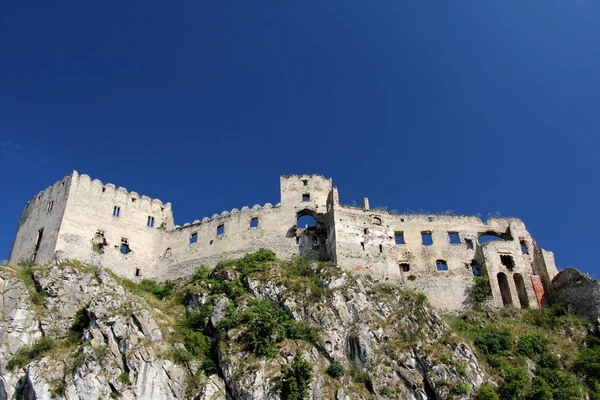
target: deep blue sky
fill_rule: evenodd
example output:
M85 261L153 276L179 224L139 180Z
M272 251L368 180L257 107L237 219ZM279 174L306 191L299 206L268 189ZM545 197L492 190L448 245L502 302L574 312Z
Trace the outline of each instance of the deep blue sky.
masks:
M29 198L73 170L172 203L178 225L236 207L278 201L278 175L294 173L319 173L333 178L343 203L359 202L367 195L373 205L386 205L390 208L487 215L491 213L521 217L541 246L554 251L560 268L574 265L599 277L600 267L594 253L598 247L598 154L600 117L600 2L594 1L303 1L223 2L91 1L31 2L23 0L0 4L0 259L7 259L21 209Z

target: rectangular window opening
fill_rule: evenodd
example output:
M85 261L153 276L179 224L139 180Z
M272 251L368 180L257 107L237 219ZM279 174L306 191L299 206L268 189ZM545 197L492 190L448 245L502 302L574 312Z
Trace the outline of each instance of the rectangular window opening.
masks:
M302 201L305 202L310 201L310 194L306 193L307 194L302 194Z
M113 216L118 217L120 216L120 207L116 206L114 206L113 211Z
M383 251L383 247L380 243L379 248L379 252L382 253Z
M296 246L297 245L301 244L300 243L300 237L297 236L295 239Z
M47 206L47 212L50 213L53 207L53 201L50 201Z
M148 216L147 222L147 226L150 227L154 227L155 221L154 217L150 216Z
M43 230L45 229L41 228L43 229L38 230L38 232L35 244L35 252L37 252L39 250L41 243L43 235Z
M473 249L473 241L470 239L465 239L465 242L467 249Z
M446 271L448 270L448 266L446 262L443 260L437 260L436 263L436 267L437 271Z
M512 272L513 271L515 266L513 258L509 255L500 255L501 262L508 270Z
M130 247L126 238L122 238L121 242L121 246L120 248L121 254L126 255L130 253L131 251Z
M314 238L313 241L313 246L318 246L319 244L319 240L316 238Z
M308 186L308 180L302 180L303 184L303 186Z
M521 240L520 243L522 254L526 255L529 254L526 242L523 240Z
M253 217L250 222L250 228L257 228L258 226L259 221L257 217Z
M364 242L359 243L361 244L362 250L365 250L365 246Z
M426 246L429 246L433 244L432 235L432 233L428 231L423 231L425 232L421 232L422 240L422 244Z
M197 242L198 240L198 236L197 232L195 232L190 235L189 245Z
M410 265L407 263L401 263L400 262L399 267L402 272L409 272L410 270Z
M460 238L457 232L448 232L448 235L450 244L459 244L461 243Z
M402 231L398 232L395 232L395 244L405 244L404 236L404 232L400 232Z
M222 224L217 227L217 236L220 236L224 234L224 224Z
M136 268L135 275L137 277L141 276L141 272L140 268Z

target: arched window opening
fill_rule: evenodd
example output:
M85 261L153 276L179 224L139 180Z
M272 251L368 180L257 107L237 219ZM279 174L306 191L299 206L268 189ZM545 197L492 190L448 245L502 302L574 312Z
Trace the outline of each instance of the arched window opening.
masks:
M446 271L448 270L448 266L446 262L447 261L441 260L437 260L436 263L436 267L437 271Z
M529 308L529 301L526 290L524 280L522 276L522 275L518 273L514 275L514 280L521 308Z
M382 221L380 217L376 216L375 215L372 219L372 224L377 225L382 225Z
M478 243L481 244L487 243L492 241L511 240L512 240L512 235L511 237L510 229L507 229L505 233L493 231L487 231L479 234L478 237Z
M503 273L498 273L497 278L499 287L501 294L502 299L504 306L512 306L513 304L510 288L507 276Z
M513 258L509 255L500 255L501 263L511 272L513 271L515 266Z
M410 270L410 265L407 263L401 263L400 262L399 267L402 272L409 272Z
M315 227L317 223L316 224L316 220L313 216L309 215L301 215L297 220L297 227L301 229L304 229L310 227Z

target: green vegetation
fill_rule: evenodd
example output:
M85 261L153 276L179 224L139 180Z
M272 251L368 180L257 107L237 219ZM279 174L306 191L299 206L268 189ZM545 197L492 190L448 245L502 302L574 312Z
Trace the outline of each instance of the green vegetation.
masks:
M480 276L474 276L474 284L471 291L473 298L475 301L476 305L479 305L492 297L492 293L490 284L489 279L487 275Z
M124 385L128 386L131 385L130 376L129 378L129 373L125 372L123 372L118 376L117 381Z
M309 394L308 388L313 376L312 369L312 365L301 357L297 355L293 359L290 367L282 366L282 377L279 382L279 386L281 391L281 398L284 400L299 400L307 398Z
M39 289L36 284L33 275L33 269L35 266L32 261L31 263L18 264L21 267L18 272L19 278L23 283L26 287L30 294L31 300L34 304L39 305L43 305L45 301L45 297Z
M345 370L342 364L338 362L334 362L329 365L329 366L326 371L327 374L336 379L341 377L345 375Z
M55 339L47 337L41 337L30 346L24 346L20 348L6 365L7 370L12 370L16 368L21 368L31 362L42 358L60 345Z
M505 399L548 399L561 400L580 399L586 390L592 399L600 399L599 383L596 377L600 377L600 339L590 334L585 335L587 325L562 307L555 306L537 310L518 311L509 309L497 314L491 314L481 311L468 312L460 317L449 317L450 324L465 339L472 342L481 359L488 365L487 371L498 383L497 389L490 384L484 384L476 392L475 399L480 400ZM528 376L528 360L533 361L534 369L534 379Z

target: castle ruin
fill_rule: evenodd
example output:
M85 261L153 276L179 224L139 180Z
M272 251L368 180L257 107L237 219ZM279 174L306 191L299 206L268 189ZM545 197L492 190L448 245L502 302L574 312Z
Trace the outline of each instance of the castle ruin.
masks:
M213 267L221 259L239 257L262 248L268 248L284 259L296 256L333 262L342 269L368 275L383 281L397 282L409 289L425 293L433 306L448 310L459 310L468 305L474 274L489 275L494 305L498 307L537 308L557 271L552 253L539 248L521 220L516 218L490 218L485 222L474 216L427 214L398 214L370 208L366 197L360 208L340 204L338 192L331 180L319 175L293 175L280 177L280 203L236 209L179 226L174 224L171 205L92 178L74 171L28 201L21 215L9 262L34 261L39 264L67 258L110 268L118 275L132 279L174 279L192 274L197 266L204 264ZM308 216L315 221L311 224L298 224ZM484 243L485 236L495 240Z

